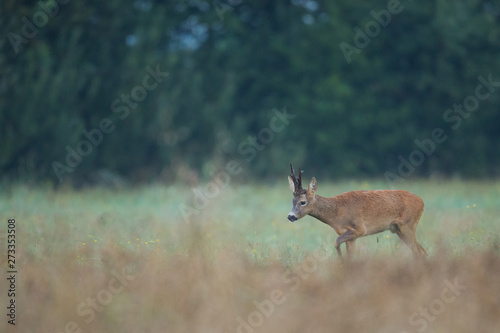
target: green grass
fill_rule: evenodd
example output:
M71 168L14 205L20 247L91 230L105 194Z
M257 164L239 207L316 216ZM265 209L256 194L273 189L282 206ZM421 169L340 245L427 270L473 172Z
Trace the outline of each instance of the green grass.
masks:
M118 192L100 189L92 189L79 192L60 192L22 187L15 188L1 198L1 210L17 220L23 242L31 255L39 255L41 250L48 255L60 251L75 250L75 258L84 246L91 249L111 244L127 249L160 251L167 255L187 253L192 245L190 239L193 232L209 241L210 248L206 250L213 254L229 245L258 262L265 262L269 259L280 258L287 263L300 260L305 254L318 248L320 240L333 242L336 236L333 229L311 217L306 217L295 223L290 223L286 217L291 207L291 194L286 183L282 186L242 185L225 188L215 197L209 200L208 206L191 215L188 221L182 216L180 206L192 204L192 189L184 187L148 187ZM410 190L424 199L426 207L418 227L418 239L432 256L442 246L457 255L472 249L490 248L499 245L500 217L500 182L441 182L424 181L405 184L404 189ZM394 234L387 232L359 239L357 243L358 257L377 255L407 255L409 251ZM375 189L384 188L384 183L351 181L332 184L319 184L318 194L330 197L354 189Z

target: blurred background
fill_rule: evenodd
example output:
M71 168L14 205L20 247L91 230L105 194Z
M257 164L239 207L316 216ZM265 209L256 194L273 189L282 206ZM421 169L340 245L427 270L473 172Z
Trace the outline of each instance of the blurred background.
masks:
M102 182L146 183L156 181L195 184L209 178L235 160L243 170L240 180L280 181L289 172L288 161L304 166L310 174L329 179L359 177L387 179L388 173L406 177L490 178L500 175L500 115L497 110L500 98L500 82L500 3L496 1L346 1L304 0L250 1L245 0L119 1L31 1L3 0L0 5L0 171L2 183L21 182L77 187ZM440 128L447 139L432 146L429 141L435 128ZM473 111L454 112L454 105L468 102ZM410 153L420 149L415 140L427 142L427 153ZM413 164L414 171L402 174L404 160ZM485 100L474 98L479 84Z
M16 219L17 325L0 320L0 332L235 332L422 332L429 326L429 332L494 332L500 325L500 112L500 1L322 0L132 0L42 0L38 1L0 0L0 214L5 226L0 229L0 256L7 259L12 247L6 219ZM334 231L309 216L294 224L287 220L292 195L286 179L291 163L306 170L304 178L317 177L320 195L395 187L411 191L424 199L426 208L417 230L419 241L429 254L427 262L415 262L408 247L389 231L358 240L354 262L344 265L333 251ZM122 269L135 276L116 291L110 284ZM278 289L287 301L271 303L273 313L261 309ZM448 288L451 283L466 286L452 296ZM7 308L7 293L0 293L0 307Z

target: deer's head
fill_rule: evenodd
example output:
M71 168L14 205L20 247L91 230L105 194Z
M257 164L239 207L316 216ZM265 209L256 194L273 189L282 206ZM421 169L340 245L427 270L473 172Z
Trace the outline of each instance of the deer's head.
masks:
M312 206L314 202L315 198L315 193L317 186L316 180L313 176L307 190L302 188L301 177L303 172L299 166L299 176L300 177L296 178L292 164L290 162L291 173L288 177L290 187L293 193L292 208L287 218L292 222L294 222L306 215L308 215L312 210Z

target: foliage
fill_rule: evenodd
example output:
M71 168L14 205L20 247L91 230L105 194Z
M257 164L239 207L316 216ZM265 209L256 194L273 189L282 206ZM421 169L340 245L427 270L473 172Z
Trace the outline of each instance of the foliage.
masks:
M499 175L499 117L496 107L500 98L498 87L470 114L452 122L444 120L445 112L475 93L479 76L499 81L499 9L491 3L472 0L457 2L401 2L398 11L369 38L369 43L346 59L340 45L345 42L355 47L356 27L363 31L386 11L393 1L232 1L226 2L142 0L126 3L117 0L58 3L57 14L41 7L55 1L26 3L8 0L1 3L0 20L3 33L0 42L0 170L4 178L61 183L67 180L76 184L89 181L99 170L108 170L127 179L141 181L161 178L169 182L209 177L231 160L238 160L245 168L245 175L272 177L284 173L290 160L308 167L311 172L334 177L370 176L382 178L387 171L396 173L401 157L408 160L412 151L419 149L414 140L431 139L434 128L442 128L447 138L416 168L412 176L447 176L486 177ZM54 170L54 161L67 166L68 148L75 150L86 137L82 132L97 129L104 118L110 119L115 127L76 165L57 174ZM133 108L122 100L123 94L132 95L148 73L158 67L169 74ZM270 126L274 111L286 108L295 118L271 138L258 134ZM247 153L249 136L258 136L253 160ZM26 19L37 29L31 38L23 35ZM48 20L38 28L32 24L44 13ZM12 42L12 33L25 38L26 43ZM117 112L117 106L128 107L130 113Z

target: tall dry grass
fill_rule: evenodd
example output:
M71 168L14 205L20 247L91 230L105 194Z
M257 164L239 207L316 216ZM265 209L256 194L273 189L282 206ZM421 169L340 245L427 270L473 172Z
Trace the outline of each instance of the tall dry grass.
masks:
M459 257L443 253L420 263L406 257L365 258L342 264L323 249L305 254L304 259L291 266L283 265L279 257L264 264L259 264L230 246L209 256L206 249L211 246L206 239L195 234L188 253L169 255L156 251L134 252L120 249L110 243L93 253L94 259L84 264L76 261L71 253L62 253L43 262L31 258L24 263L18 283L18 324L14 329L2 321L3 332L82 332L434 332L496 332L500 326L500 257L492 251L474 251ZM95 312L91 310L90 299L94 299ZM116 278L120 274L123 281Z
M407 248L392 235L386 234L359 239L357 257L353 262L341 264L333 250L334 231L309 218L294 224L285 222L290 203L288 188L230 188L190 223L173 214L184 200L177 189L152 188L125 192L94 190L87 192L55 192L19 188L0 200L0 210L16 217L18 234L17 326L7 325L5 281L0 282L1 332L342 332L497 332L500 326L500 264L498 240L498 185L480 184L475 186L456 184L440 186L425 182L412 190L424 197L427 207L419 227L419 239L431 255L424 262L414 261ZM2 257L6 254L5 231L2 227L0 238Z

